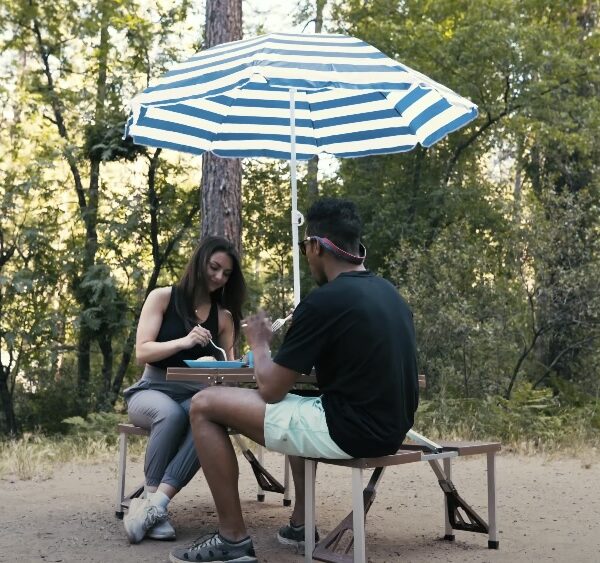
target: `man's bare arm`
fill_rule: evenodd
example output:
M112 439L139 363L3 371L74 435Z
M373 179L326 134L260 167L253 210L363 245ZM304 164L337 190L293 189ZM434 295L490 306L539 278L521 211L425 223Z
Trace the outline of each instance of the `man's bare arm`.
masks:
M295 371L280 365L272 361L268 346L264 345L253 349L254 355L255 375L259 392L262 398L268 403L274 403L282 400L287 393L292 389L297 379L300 374Z
M262 398L268 403L273 403L282 400L288 391L292 389L299 375L297 372L274 363L271 358L269 347L272 337L271 324L270 320L262 310L255 315L249 316L242 325L246 336L254 354L254 367L258 390Z

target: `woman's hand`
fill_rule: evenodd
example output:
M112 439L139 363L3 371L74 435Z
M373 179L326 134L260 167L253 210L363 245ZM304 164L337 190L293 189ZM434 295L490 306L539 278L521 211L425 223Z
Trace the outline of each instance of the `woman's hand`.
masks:
M204 346L208 344L212 337L211 332L203 327L197 324L182 340L182 344L184 349L192 348L197 345Z

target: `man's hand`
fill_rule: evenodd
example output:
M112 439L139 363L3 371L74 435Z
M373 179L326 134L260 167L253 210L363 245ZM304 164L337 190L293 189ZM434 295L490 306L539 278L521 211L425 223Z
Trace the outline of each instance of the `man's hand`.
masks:
M243 320L241 325L248 341L254 353L254 371L259 393L265 402L270 403L281 401L286 394L293 386L299 374L292 370L273 362L270 356L269 345L273 336L271 328L272 323L264 311L260 311L255 314Z
M242 321L242 326L245 335L250 346L253 350L264 346L268 347L272 339L273 335L271 328L271 321L264 311L260 310L254 315L248 317Z

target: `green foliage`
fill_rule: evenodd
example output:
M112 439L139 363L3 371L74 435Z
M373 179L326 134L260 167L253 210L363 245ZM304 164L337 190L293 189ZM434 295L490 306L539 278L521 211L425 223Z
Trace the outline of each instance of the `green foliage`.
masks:
M361 37L388 54L470 98L480 107L480 118L431 148L403 154L344 160L334 174L320 183L320 193L350 197L358 203L364 219L369 268L391 278L415 312L421 369L426 373L434 402L424 403L419 415L434 432L480 437L564 442L582 440L597 428L600 378L600 144L600 40L597 1L461 0L454 2L330 0L325 28ZM84 451L100 438L103 419L62 420L67 416L111 408L120 389L140 373L130 359L140 307L149 289L176 281L197 238L199 162L179 154L143 149L121 138L128 100L173 62L193 53L201 39L197 4L186 0L141 3L133 0L30 2L6 0L0 7L2 61L0 92L0 369L0 433L34 430L63 433L67 427L90 436ZM253 161L244 162L243 263L251 291L247 312L263 306L274 317L286 315L292 303L289 163ZM45 446L31 437L15 446L14 459L34 458ZM299 209L306 210L305 168L299 165ZM305 21L314 15L316 3L301 1L296 14ZM313 286L302 260L302 291Z
M427 374L429 386L444 388L450 394L482 397L489 393L503 393L507 387L510 365L516 362L520 347L520 328L527 320L519 309L523 296L519 284L503 277L504 265L509 261L512 248L510 234L491 229L475 228L466 219L444 228L435 241L425 248L414 247L407 241L402 241L399 250L389 257L388 266L391 278L398 286L414 310L418 336L421 369Z
M290 291L292 287L291 254L290 246L291 236L290 218L291 208L291 197L289 183L289 165L284 162L272 162L266 163L245 161L245 179L243 189L243 209L245 262L251 268L250 277L259 280L260 286L263 290L260 305L275 315L287 310L294 299Z
M104 264L96 264L88 270L79 286L79 290L87 294L87 300L90 306L83 313L81 320L91 331L104 334L113 333L123 326L126 304L118 289L115 279L111 276L109 268Z
M391 1L373 2L335 1L333 15L339 30L359 37L477 102L481 117L427 151L419 149L407 154L344 161L339 169L344 193L357 201L364 216L370 267L391 277L414 309L422 367L435 390L445 395L484 398L494 393L510 398L518 381L525 380L537 387L550 384L557 391L556 380L571 382L590 396L599 385L600 295L599 209L598 142L600 68L597 2L513 2L498 0L447 2Z
M23 430L30 432L41 429L49 433L63 433L66 429L62 419L81 411L75 391L76 387L73 366L67 364L60 366L58 371L59 377L53 380L48 373L54 371L55 367L50 364L46 366L38 365L34 377L29 378L28 390L20 390L16 397L15 408Z
M499 440L509 449L536 451L552 451L560 449L580 450L600 446L600 419L598 415L600 404L598 400L589 400L579 405L563 405L550 389L535 390L530 384L522 384L517 386L510 400L492 394L483 399L436 398L422 402L417 412L415 427L422 433L444 439L482 440L489 439Z
M70 435L74 436L95 438L99 439L109 437L115 433L118 424L126 421L126 416L112 412L97 412L91 413L85 418L77 416L64 419L62 422L68 426L68 431Z
M0 431L13 433L41 425L51 431L61 430L61 418L91 408L110 408L123 380L133 368L129 367L137 316L146 293L158 283L171 283L176 270L194 242L189 218L196 208L189 160L163 159L121 138L131 96L175 59L191 52L188 15L194 13L188 0L141 5L135 0L110 0L89 4L74 0L62 0L52 3L8 1L0 6L2 65L2 110L0 182L1 217L0 236L0 402L7 411L0 419Z
M123 133L126 120L124 116L118 116L118 120L113 123L104 123L89 125L85 128L85 139L83 149L83 153L86 159L107 162L112 162L121 160L134 161L137 157L146 153L148 149L140 145L135 145L130 137L123 139Z

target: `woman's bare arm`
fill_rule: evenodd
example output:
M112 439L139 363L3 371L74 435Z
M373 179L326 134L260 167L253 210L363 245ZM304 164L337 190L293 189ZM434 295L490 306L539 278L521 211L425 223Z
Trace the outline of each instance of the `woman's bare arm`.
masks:
M226 360L234 360L234 343L235 339L233 319L231 313L226 309L219 308L219 346L224 349L226 353Z
M136 337L136 361L140 365L161 360L170 356L181 350L188 349L196 345L206 345L211 337L210 331L200 326L194 327L185 337L165 342L156 341L171 295L171 287L155 289L149 294L143 307L140 315Z

